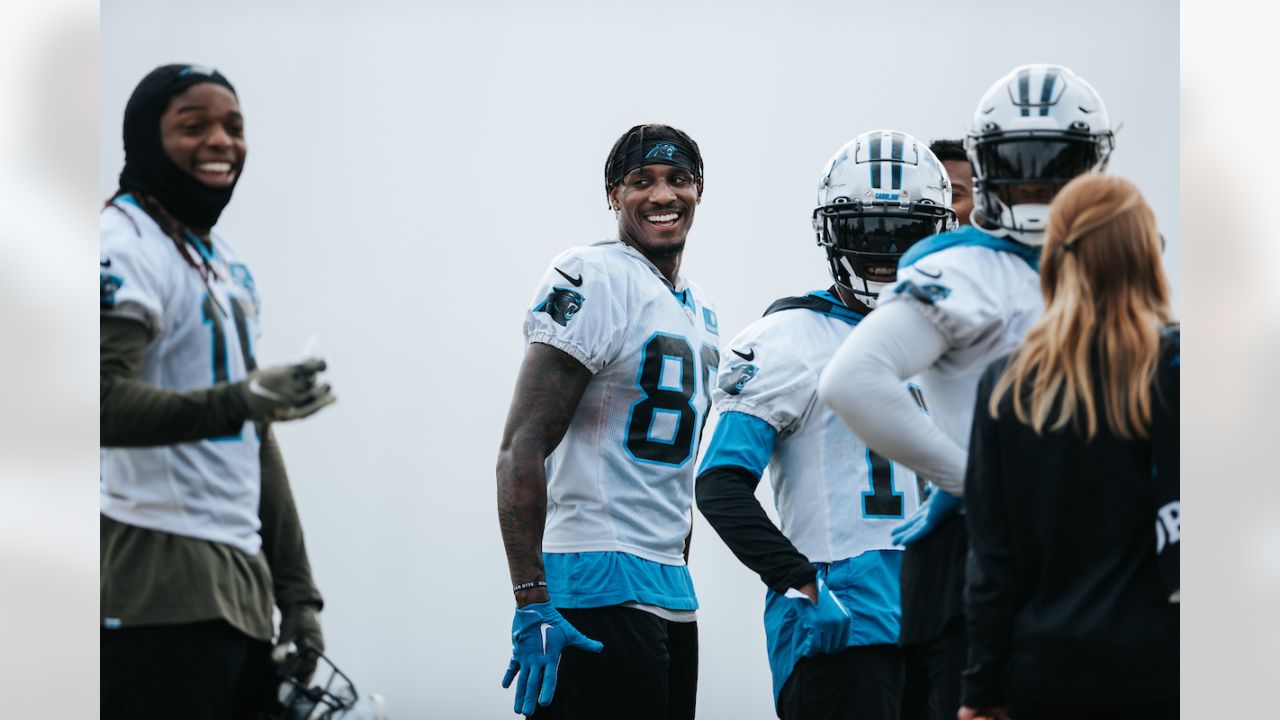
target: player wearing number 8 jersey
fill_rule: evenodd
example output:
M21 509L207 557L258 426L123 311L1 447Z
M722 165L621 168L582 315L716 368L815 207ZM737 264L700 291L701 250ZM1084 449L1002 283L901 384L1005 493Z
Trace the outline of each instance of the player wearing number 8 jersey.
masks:
M913 472L874 453L816 398L819 371L875 304L877 288L895 280L898 257L918 240L953 225L948 177L933 152L910 136L897 131L871 131L847 143L825 165L812 222L820 244L825 247L835 285L830 289L778 301L727 345L714 398L720 417L697 481L697 505L733 552L766 583L765 628L776 710L781 718L856 718L860 720L898 720L905 672L897 642L899 629L898 578L902 553L891 541L890 529L918 507L920 491ZM774 526L753 494L767 464L769 468L782 529ZM921 396L901 382L902 397Z
M516 680L515 711L540 717L693 718L697 656L694 590L687 566L695 458L718 362L717 323L713 305L703 291L679 272L683 248L702 190L702 162L697 145L685 133L661 124L633 127L616 142L605 167L606 191L618 218L619 239L566 251L552 260L530 302L524 325L527 347L505 429L497 470L499 515L517 606L512 636L514 653L503 686Z

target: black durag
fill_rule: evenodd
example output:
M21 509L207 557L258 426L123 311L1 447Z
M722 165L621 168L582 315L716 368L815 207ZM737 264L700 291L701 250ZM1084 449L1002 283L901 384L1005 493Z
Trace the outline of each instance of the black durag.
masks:
M198 65L176 64L158 67L142 79L133 92L125 109L123 131L125 163L119 179L121 190L152 195L175 218L188 227L203 230L213 227L232 195L235 183L226 188L213 188L199 181L179 168L162 147L160 120L173 97L200 83L213 83L226 88L234 95L236 90L225 77L214 69Z

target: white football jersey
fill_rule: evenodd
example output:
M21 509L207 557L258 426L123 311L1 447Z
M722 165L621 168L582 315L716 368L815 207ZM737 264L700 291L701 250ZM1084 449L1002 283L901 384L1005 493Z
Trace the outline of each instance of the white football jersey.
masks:
M968 448L978 382L989 363L1013 351L1043 311L1039 274L1019 255L979 245L959 245L930 253L898 271L898 281L880 293L878 303L911 302L944 334L950 347L938 361L916 378L929 404L930 415L941 430L962 447ZM975 229L966 229L970 235L980 232Z
M741 412L767 422L778 434L768 466L783 534L812 562L832 563L874 550L900 550L891 543L890 530L918 507L921 492L914 472L871 451L817 395L818 375L861 318L841 304L832 313L817 310L836 298L827 292L782 301L793 308L778 310L780 303L734 338L722 356L719 385L712 396L719 413ZM816 307L793 307L807 302ZM905 383L901 392L912 392Z
M124 197L100 215L101 251L100 265L102 314L132 318L146 324L150 337L140 381L156 387L181 392L242 380L254 366L253 348L259 333L259 302L251 274L222 239L214 234L211 261L219 276L209 278L209 288L151 217ZM227 544L254 555L260 546L258 507L260 492L259 440L253 422L245 422L238 433L225 437L153 447L101 449L100 505L102 514L128 524ZM186 248L198 262L197 247Z
M523 324L528 343L545 343L572 355L593 373L563 440L547 461L548 505L543 550L552 553L619 551L664 564L683 565L683 545L691 527L691 511L697 451L718 363L718 330L713 305L700 288L681 277L674 289L642 254L617 240L572 249L555 258L543 277Z

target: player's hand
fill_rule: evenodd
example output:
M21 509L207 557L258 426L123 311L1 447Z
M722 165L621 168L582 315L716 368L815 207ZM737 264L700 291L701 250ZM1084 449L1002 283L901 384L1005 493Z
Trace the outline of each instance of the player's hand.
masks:
M595 653L602 652L603 644L583 635L558 613L548 602L530 604L516 609L512 626L513 654L501 685L506 689L519 674L515 693L514 712L528 716L533 714L537 706L551 704L555 688L562 649L571 647Z
M249 419L258 422L284 421L304 418L337 401L328 384L317 384L317 375L326 369L327 365L323 359L310 359L303 362L254 371L247 379L238 383L249 410Z
M1008 720L1006 708L1002 707L976 708L971 708L966 706L961 708L957 714L957 720Z
M833 654L841 651L845 648L851 627L851 616L846 607L829 588L824 577L820 574L815 581L816 603L807 597L795 599L799 603L804 635L799 647L799 654L804 657L820 654Z
M908 546L929 534L944 520L958 511L964 502L961 498L939 489L934 491L909 519L891 529L891 539L894 544Z
M319 651L323 651L325 647L323 635L317 614L319 609L314 603L294 603L281 608L281 623L279 637L272 652L272 658L278 664L282 663L288 655L291 645L312 647ZM317 661L315 654L300 654L301 658L292 675L305 686L309 682L316 669Z

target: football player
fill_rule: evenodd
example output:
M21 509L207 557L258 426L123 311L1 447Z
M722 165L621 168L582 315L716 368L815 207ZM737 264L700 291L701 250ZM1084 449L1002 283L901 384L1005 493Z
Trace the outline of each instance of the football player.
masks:
M880 293L878 311L851 334L822 374L818 393L871 448L907 466L939 488L909 520L894 531L894 538L908 546L904 566L904 614L916 611L913 593L931 595L941 617L956 617L963 587L966 545L962 522L933 545L917 542L939 528L959 509L977 382L989 363L1011 351L1043 310L1037 265L1050 203L1057 191L1076 175L1104 170L1115 142L1102 97L1086 82L1064 66L1042 64L1018 66L990 87L979 102L965 147L975 175L973 224L917 243L900 259L898 280ZM957 618L923 648L930 661L929 718L952 720L960 707L959 681L964 659L964 628ZM899 391L902 380L916 375L929 403L929 415L921 414ZM909 628L915 619L903 618Z
M891 529L917 508L920 492L913 473L870 449L816 398L818 374L848 335L875 308L880 290L896 280L898 258L919 240L955 226L949 179L937 157L913 136L889 129L863 133L838 150L823 170L812 222L835 283L831 288L779 300L732 341L722 359L714 400L720 415L708 454L702 464L696 486L698 507L736 556L766 583L765 626L776 711L785 720L810 718L895 720L899 718L905 671L899 648L899 575L902 552L890 539ZM753 493L768 465L782 529L772 524ZM898 382L897 391L910 404L914 395L905 382Z
M942 163L950 178L952 190L952 209L955 211L959 225L970 225L973 208L973 171L962 142L958 140L935 140L930 145L930 149Z
M899 642L903 649L906 665L906 685L903 697L903 720L923 720L930 717L929 706L945 707L951 702L944 697L954 697L958 688L958 678L947 669L964 665L966 652L960 586L947 583L955 579L944 574L926 574L915 571L919 566L964 568L964 521L959 515L942 521L931 534L917 541L904 559L901 581L902 618ZM973 172L962 142L957 140L935 140L929 146L948 172L952 185L952 206L961 225L970 225L973 208L972 184ZM932 553L941 557L924 559Z
M497 464L498 511L516 603L512 632L513 654L502 686L517 678L514 711L538 717L611 718L693 718L695 704L697 661L696 597L687 566L695 460L718 358L718 327L711 299L680 272L683 250L703 188L703 163L697 144L685 133L665 125L639 125L621 135L605 165L605 191L618 223L618 239L565 251L550 263L531 301L523 324L527 344L505 428Z
M246 159L244 120L233 85L214 69L193 65L165 65L147 74L131 95L124 116L125 164L118 189L101 213L101 482L101 712L103 718L170 717L218 719L253 717L275 705L272 601L283 614L275 657L282 661L290 644L324 648L317 614L323 602L312 580L301 529L280 452L267 423L307 417L335 401L328 386L315 382L325 363L319 359L258 371L253 351L259 335L259 297L251 272L213 227L230 198ZM291 667L299 679L311 676L314 660Z

